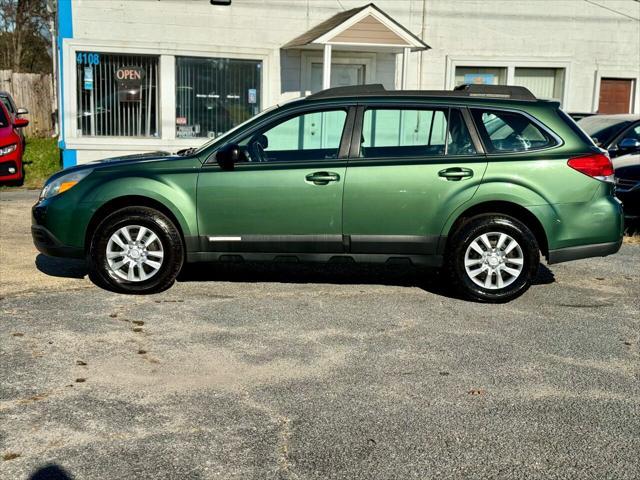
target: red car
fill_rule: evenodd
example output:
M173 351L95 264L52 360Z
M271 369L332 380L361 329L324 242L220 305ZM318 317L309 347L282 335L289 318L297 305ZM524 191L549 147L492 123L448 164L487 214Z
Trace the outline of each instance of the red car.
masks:
M23 184L24 180L24 172L22 160L24 149L23 141L18 129L25 127L29 124L28 120L20 117L11 115L8 111L4 103L0 102L0 185L14 185L19 186Z

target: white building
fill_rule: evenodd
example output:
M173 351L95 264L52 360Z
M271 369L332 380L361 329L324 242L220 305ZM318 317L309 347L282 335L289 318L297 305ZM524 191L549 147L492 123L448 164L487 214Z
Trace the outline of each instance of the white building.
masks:
M200 144L270 105L330 86L364 83L383 83L387 89L450 89L459 83L477 82L524 85L541 98L557 99L567 112L640 112L640 2L631 0L381 0L369 5L357 0L231 0L230 5L211 5L209 0L60 0L58 18L61 138L65 166L111 156L160 150L172 151Z

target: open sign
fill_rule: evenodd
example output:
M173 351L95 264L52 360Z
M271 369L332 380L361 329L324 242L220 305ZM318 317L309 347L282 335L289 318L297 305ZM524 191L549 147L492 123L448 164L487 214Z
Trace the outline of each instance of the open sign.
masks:
M142 68L136 67L119 67L115 72L115 77L117 81L124 82L135 82L140 83L144 78L145 72Z
M136 102L141 100L141 93L143 82L145 75L145 70L139 67L132 66L130 67L120 67L115 70L114 75L117 83L118 91L118 97L120 102Z

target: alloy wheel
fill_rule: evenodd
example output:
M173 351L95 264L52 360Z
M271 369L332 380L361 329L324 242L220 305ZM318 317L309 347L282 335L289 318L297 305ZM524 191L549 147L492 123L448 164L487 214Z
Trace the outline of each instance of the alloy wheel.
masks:
M524 257L523 250L515 239L509 235L501 232L489 232L479 236L470 243L465 253L464 264L467 275L476 285L489 290L498 290L509 286L522 274L524 267Z
M138 225L129 225L118 229L110 236L106 249L106 257L111 273L121 279L131 282L141 282L149 279L156 275L162 267L164 256L163 246L158 236L149 228Z

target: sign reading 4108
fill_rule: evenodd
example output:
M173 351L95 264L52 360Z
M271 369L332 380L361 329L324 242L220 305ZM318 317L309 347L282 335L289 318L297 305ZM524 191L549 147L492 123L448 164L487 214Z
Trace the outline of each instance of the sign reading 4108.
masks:
M78 52L76 56L76 61L78 65L89 65L87 66L98 65L100 62L100 53L84 52Z

